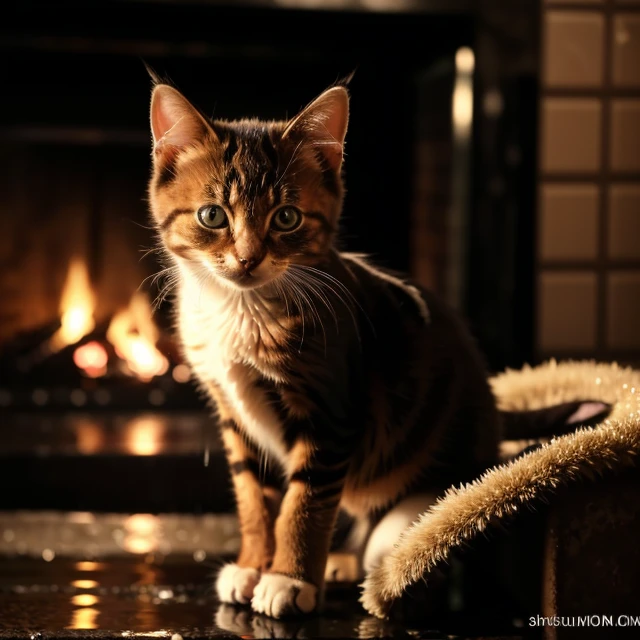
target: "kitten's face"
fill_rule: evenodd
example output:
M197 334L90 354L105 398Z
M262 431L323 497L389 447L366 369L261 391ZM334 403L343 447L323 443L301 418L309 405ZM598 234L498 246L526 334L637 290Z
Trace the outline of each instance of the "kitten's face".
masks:
M154 169L150 187L151 208L165 247L180 263L204 281L236 289L257 288L275 280L295 264L311 265L318 262L330 249L341 208L343 192L340 171L348 114L347 92L342 86L329 89L289 122L262 122L254 119L232 122L208 122L176 89L160 84L154 90L151 109L151 122L154 141Z

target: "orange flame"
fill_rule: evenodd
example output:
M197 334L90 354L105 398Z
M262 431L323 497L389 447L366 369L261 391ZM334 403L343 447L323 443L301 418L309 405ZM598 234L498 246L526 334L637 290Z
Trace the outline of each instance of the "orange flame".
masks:
M93 330L95 323L93 316L95 305L95 298L91 286L86 263L78 258L74 258L70 264L60 303L61 326L51 339L50 344L51 349L56 352L66 346L76 343Z
M148 380L167 371L169 364L167 360L155 347L159 337L159 332L153 321L151 307L147 298L143 293L136 292L131 299L128 307L115 315L112 320L107 331L107 338L115 348L119 357L126 361L129 369L132 373L142 380Z

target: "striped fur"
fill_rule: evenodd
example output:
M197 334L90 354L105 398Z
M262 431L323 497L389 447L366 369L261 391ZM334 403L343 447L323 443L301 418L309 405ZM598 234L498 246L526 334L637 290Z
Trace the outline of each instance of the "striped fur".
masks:
M340 253L333 247L343 199L341 164L348 114L348 96L344 86L331 87L289 122L209 121L172 87L160 84L153 90L151 123L154 139L154 170L150 185L151 210L177 289L177 324L186 358L217 409L237 499L243 543L236 567L220 573L218 592L223 601L244 602L255 581L254 569L264 576L255 588L254 609L275 616L307 611L321 601L326 560L339 508L363 520L379 517L403 496L465 478L497 457L496 408L480 360L461 322L432 295L372 266L361 256ZM216 205L225 210L224 225L208 229L198 218L201 207ZM275 226L283 206L301 214L301 224L288 232Z

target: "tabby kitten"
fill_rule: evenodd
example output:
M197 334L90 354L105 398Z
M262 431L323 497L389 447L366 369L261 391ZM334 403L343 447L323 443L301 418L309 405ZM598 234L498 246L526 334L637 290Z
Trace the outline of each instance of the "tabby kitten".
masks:
M397 532L427 506L430 491L473 474L496 459L498 418L481 360L460 321L431 294L370 265L363 257L339 252L334 245L344 193L341 171L349 101L345 86L331 86L290 121L209 121L173 87L157 83L152 94L153 172L149 190L153 218L177 276L177 323L185 355L201 385L215 403L236 494L242 541L237 562L223 567L216 582L221 602L250 604L255 611L275 617L314 610L321 602L327 556L340 507L360 522L361 546L373 524L393 507ZM363 558L370 567L395 543L388 530L373 533Z

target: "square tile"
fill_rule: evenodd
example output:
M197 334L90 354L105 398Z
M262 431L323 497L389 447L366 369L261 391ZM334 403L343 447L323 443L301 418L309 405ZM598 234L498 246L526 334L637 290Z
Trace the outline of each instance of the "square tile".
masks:
M608 221L608 254L610 258L619 259L640 259L640 185L620 185L612 186L609 192Z
M615 86L624 87L640 86L640 29L640 14L634 13L621 13L614 16L612 24L612 78Z
M640 349L640 269L637 270L613 273L609 276L607 284L607 346L619 349Z
M640 99L618 99L613 101L611 113L611 137L610 160L611 169L615 171L630 172L640 172Z
M543 81L550 87L564 86L569 87L598 87L602 84L603 72L604 17L602 13L583 11L547 11L544 20L544 45Z
M586 172L595 173L601 168L601 118L602 106L600 100L587 98L546 98L543 102L542 114L541 157L542 171L547 172L560 172L575 173Z
M540 197L539 233L538 240L539 256L541 260L581 260L596 259L598 252L598 226L599 190L595 185L567 184L547 184L542 187Z
M538 308L538 337L539 347L548 354L558 351L588 352L594 349L596 344L596 293L597 283L595 273L584 271L559 272L544 271L539 275Z

